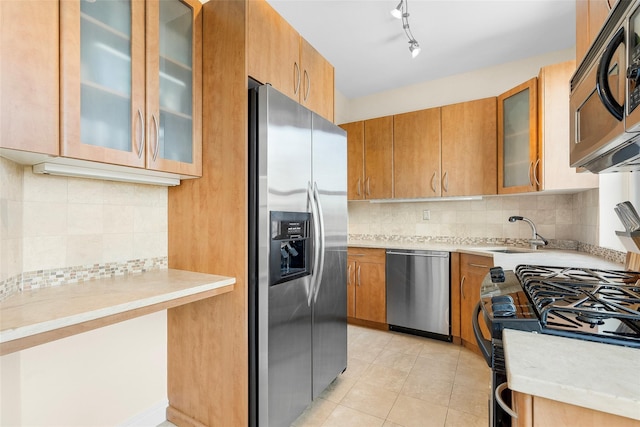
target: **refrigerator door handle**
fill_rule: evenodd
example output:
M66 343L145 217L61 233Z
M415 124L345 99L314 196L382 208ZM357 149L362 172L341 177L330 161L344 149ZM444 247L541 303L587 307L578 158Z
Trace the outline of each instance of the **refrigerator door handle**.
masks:
M315 196L311 182L308 182L308 186L307 190L309 203L311 208L311 217L313 225L313 241L314 245L313 252L313 264L310 281L309 289L307 297L309 307L312 304L314 293L317 284L318 270L320 259L321 248L320 245L320 225L318 217L317 205L315 201Z
M318 240L320 244L319 259L319 265L317 269L317 273L315 283L313 290L313 298L314 304L317 300L319 290L322 283L322 279L324 267L325 255L325 231L324 218L318 190L317 182L314 182L313 193L316 206L316 210L318 217L320 235Z

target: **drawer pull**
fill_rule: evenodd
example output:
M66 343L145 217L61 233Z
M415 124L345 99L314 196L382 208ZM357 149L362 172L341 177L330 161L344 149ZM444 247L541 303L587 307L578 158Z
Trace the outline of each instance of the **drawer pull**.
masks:
M481 264L469 263L469 266L481 268L490 268L489 266Z

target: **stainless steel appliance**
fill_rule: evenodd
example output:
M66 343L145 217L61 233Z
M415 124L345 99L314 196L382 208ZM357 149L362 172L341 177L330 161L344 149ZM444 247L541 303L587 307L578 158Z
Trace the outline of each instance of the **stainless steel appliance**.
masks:
M518 265L514 271L503 271L498 267L494 268L483 282L481 289L481 298L476 307L473 319L473 326L476 339L488 364L492 369L492 386L494 391L490 408L491 426L511 426L511 419L500 403L501 398L509 405L509 396L501 393L507 387L502 342L502 329L508 328L618 345L640 348L640 285L637 281L640 277L640 273L623 271L539 266L535 265ZM478 317L481 313L491 333L491 340L486 339L481 335Z
M408 250L386 250L386 261L387 319L390 329L430 336L451 341L450 320L450 259L449 252Z
M249 91L250 122L249 131L249 274L249 329L250 425L265 427L289 426L313 399L317 396L346 368L347 358L346 299L347 263L346 136L344 131L269 86L260 86Z
M640 170L640 109L637 108L640 103L640 36L640 0L619 0L610 13L604 26L571 79L570 113L570 162L572 167L583 167L594 173L633 170Z

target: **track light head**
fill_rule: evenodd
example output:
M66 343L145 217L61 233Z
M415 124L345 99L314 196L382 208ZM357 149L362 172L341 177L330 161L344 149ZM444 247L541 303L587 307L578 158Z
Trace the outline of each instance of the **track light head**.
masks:
M402 8L404 0L400 0L399 5L398 3L397 7L390 11L390 13L393 17L397 19L401 19L403 14L402 12Z
M410 45L409 50L410 50L412 57L412 58L416 58L419 54L421 50L421 49L417 41L415 40L411 40L409 41Z

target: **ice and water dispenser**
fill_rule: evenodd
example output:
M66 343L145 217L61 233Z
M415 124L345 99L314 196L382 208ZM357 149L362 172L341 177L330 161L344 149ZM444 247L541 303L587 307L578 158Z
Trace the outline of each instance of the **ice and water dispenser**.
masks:
M311 250L310 235L311 217L309 213L303 212L291 212L271 211L270 216L271 230L269 270L270 274L269 285L274 285L308 275L311 271L311 262L310 258Z

